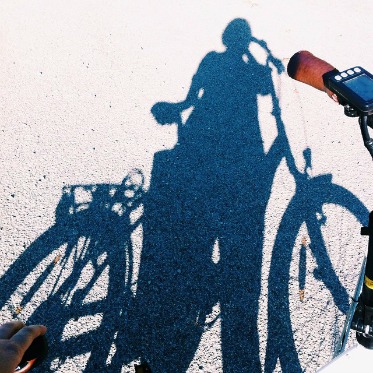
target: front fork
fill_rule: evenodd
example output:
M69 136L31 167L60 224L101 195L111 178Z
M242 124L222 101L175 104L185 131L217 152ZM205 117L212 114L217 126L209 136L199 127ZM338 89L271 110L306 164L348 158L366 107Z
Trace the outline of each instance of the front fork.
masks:
M364 276L364 281L362 291L359 297L354 315L352 319L351 328L356 331L356 338L359 344L369 349L373 349L373 210L369 216L369 223L368 227L362 227L361 234L369 236L368 251Z

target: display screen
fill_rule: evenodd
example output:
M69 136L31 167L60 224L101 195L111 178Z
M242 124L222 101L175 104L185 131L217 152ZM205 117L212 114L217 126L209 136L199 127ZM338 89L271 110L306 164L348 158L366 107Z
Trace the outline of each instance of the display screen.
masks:
M373 79L364 74L363 74L356 77L346 81L342 84L344 84L359 96L365 101L369 101L373 100Z

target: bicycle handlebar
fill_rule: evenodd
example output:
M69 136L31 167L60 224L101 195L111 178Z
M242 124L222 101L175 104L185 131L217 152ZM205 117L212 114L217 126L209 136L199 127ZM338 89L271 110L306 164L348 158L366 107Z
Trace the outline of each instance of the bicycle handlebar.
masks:
M334 101L339 102L335 94L325 87L322 76L329 71L336 70L334 66L323 60L315 56L311 53L307 51L299 51L292 56L289 61L287 68L287 72L290 77L298 81L302 82L315 88L322 91L326 92Z
M339 71L331 64L315 56L308 51L303 50L296 53L290 58L287 68L287 72L290 77L298 81L302 82L328 94L328 96L338 103L344 106L345 114L350 117L354 117L359 116L359 123L364 144L373 159L373 139L369 136L368 127L373 128L373 113L363 109L363 111L356 109L349 101L353 102L350 94L350 100L346 100L343 96L338 95L330 90L325 86L324 79L329 73L333 75L339 74ZM366 98L363 96L363 108L366 108ZM348 76L347 72L342 72L341 77ZM367 87L363 86L363 90L367 91ZM360 72L363 68L356 68ZM371 101L367 100L368 104L371 105ZM366 73L370 76L372 74ZM363 77L370 79L366 76ZM352 72L352 70L347 71Z

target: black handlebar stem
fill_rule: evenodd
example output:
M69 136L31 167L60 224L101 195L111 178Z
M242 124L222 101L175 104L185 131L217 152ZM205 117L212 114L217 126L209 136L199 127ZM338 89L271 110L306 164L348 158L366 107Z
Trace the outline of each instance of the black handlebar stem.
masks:
M366 147L373 159L373 141L370 136L369 133L368 129L368 125L371 126L373 121L371 118L366 115L360 115L359 120L360 127L365 147Z

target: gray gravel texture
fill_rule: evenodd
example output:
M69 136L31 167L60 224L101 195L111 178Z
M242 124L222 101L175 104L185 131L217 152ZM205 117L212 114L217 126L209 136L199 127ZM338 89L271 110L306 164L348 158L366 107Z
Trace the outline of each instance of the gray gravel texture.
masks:
M369 0L353 3L346 1L186 1L17 1L3 0L0 4L1 153L0 208L0 321L18 318L28 323L43 323L48 326L49 358L36 372L134 372L134 365L146 359L154 372L314 372L331 360L366 250L367 238L358 235L373 205L371 158L362 145L357 119L344 117L343 108L333 103L324 93L290 79L284 70L291 56L299 50L308 50L342 70L358 64L373 72L372 54L369 49L373 31L370 25L373 3ZM356 342L351 334L348 347Z

